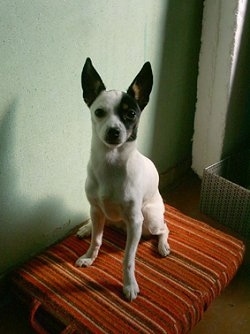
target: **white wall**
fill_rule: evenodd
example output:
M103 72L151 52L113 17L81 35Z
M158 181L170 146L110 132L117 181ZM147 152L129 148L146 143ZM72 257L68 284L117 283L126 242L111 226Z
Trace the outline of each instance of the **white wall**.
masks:
M197 93L197 101L194 128L193 149L193 168L198 175L201 176L204 168L220 160L222 156L225 142L225 134L228 118L228 113L232 96L232 91L238 59L245 13L247 5L247 0L205 0L204 7L202 33L202 41L199 64L199 71ZM248 131L243 129L244 126L244 120L241 123L243 132ZM238 113L246 112L238 109ZM233 92L238 95L238 91ZM237 119L237 114L234 118Z
M157 90L157 79L161 54L164 23L168 1L162 0L138 0L118 1L112 0L38 1L0 0L0 183L0 274L12 267L46 245L56 240L88 216L88 207L84 192L84 184L91 136L89 114L81 99L80 74L86 57L90 56L108 88L126 89L145 61L151 60L156 80L151 102L143 117L140 131L148 135L139 141L139 146L146 155L151 149L150 145L154 114L150 109L154 103Z

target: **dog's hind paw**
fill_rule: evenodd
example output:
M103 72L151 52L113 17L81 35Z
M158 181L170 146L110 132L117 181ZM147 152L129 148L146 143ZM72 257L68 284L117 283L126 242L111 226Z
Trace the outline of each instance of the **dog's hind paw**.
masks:
M165 245L158 245L158 249L159 253L162 257L165 257L169 255L170 253L170 248Z
M89 219L83 224L85 225L81 226L77 232L77 236L82 239L82 238L89 237L91 235L92 225L91 219Z
M159 238L158 245L158 251L161 256L164 257L168 256L170 253L170 248L168 242L164 239L166 238Z
M136 298L140 291L139 290L138 284L135 282L134 284L126 285L123 287L123 292L125 297L128 301L132 301L132 300L136 299Z

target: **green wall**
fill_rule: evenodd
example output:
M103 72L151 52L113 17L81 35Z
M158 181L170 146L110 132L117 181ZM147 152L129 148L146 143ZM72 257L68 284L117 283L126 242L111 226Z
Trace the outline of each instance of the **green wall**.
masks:
M201 29L203 6L203 1L169 1L168 9L165 24L165 32L163 41L164 45L161 63L161 70L159 74L159 88L157 92L157 102L155 108L155 121L154 134L152 144L151 155L157 166L160 172L165 172L175 166L187 160L191 162L192 146L193 128L197 89L198 62L199 58Z
M155 81L150 103L143 114L139 134L139 147L143 153L153 158L160 171L165 171L189 152L193 124L196 66L199 35L199 25L203 2L195 1L138 0L118 1L114 0L34 1L0 0L0 143L0 275L64 235L70 229L88 217L88 206L84 192L84 184L90 144L91 130L89 113L81 98L80 73L86 57L90 56L108 88L126 89L145 61L150 60L153 68Z

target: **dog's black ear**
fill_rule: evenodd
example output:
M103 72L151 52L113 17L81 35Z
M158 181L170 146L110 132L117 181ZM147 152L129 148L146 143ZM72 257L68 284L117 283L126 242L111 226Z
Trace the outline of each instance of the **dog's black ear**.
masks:
M127 93L133 97L137 102L141 110L143 110L146 105L147 105L152 88L153 82L153 75L150 63L146 62L138 74L135 78L130 86L127 91Z
M87 58L82 71L81 80L83 92L83 98L87 105L90 107L90 106L100 93L102 91L106 89L105 85L103 83L101 78L93 66L90 58Z

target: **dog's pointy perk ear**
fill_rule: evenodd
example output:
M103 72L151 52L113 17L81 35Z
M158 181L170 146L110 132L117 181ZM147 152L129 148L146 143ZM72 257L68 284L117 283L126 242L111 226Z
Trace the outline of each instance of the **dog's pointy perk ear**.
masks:
M90 58L87 58L82 71L81 80L83 92L83 98L87 105L90 107L90 106L100 93L102 91L106 89L105 85L103 83L101 78L93 66Z
M143 110L146 105L147 105L152 88L153 82L153 75L150 63L146 62L130 86L127 91L128 94L135 98L141 110Z

